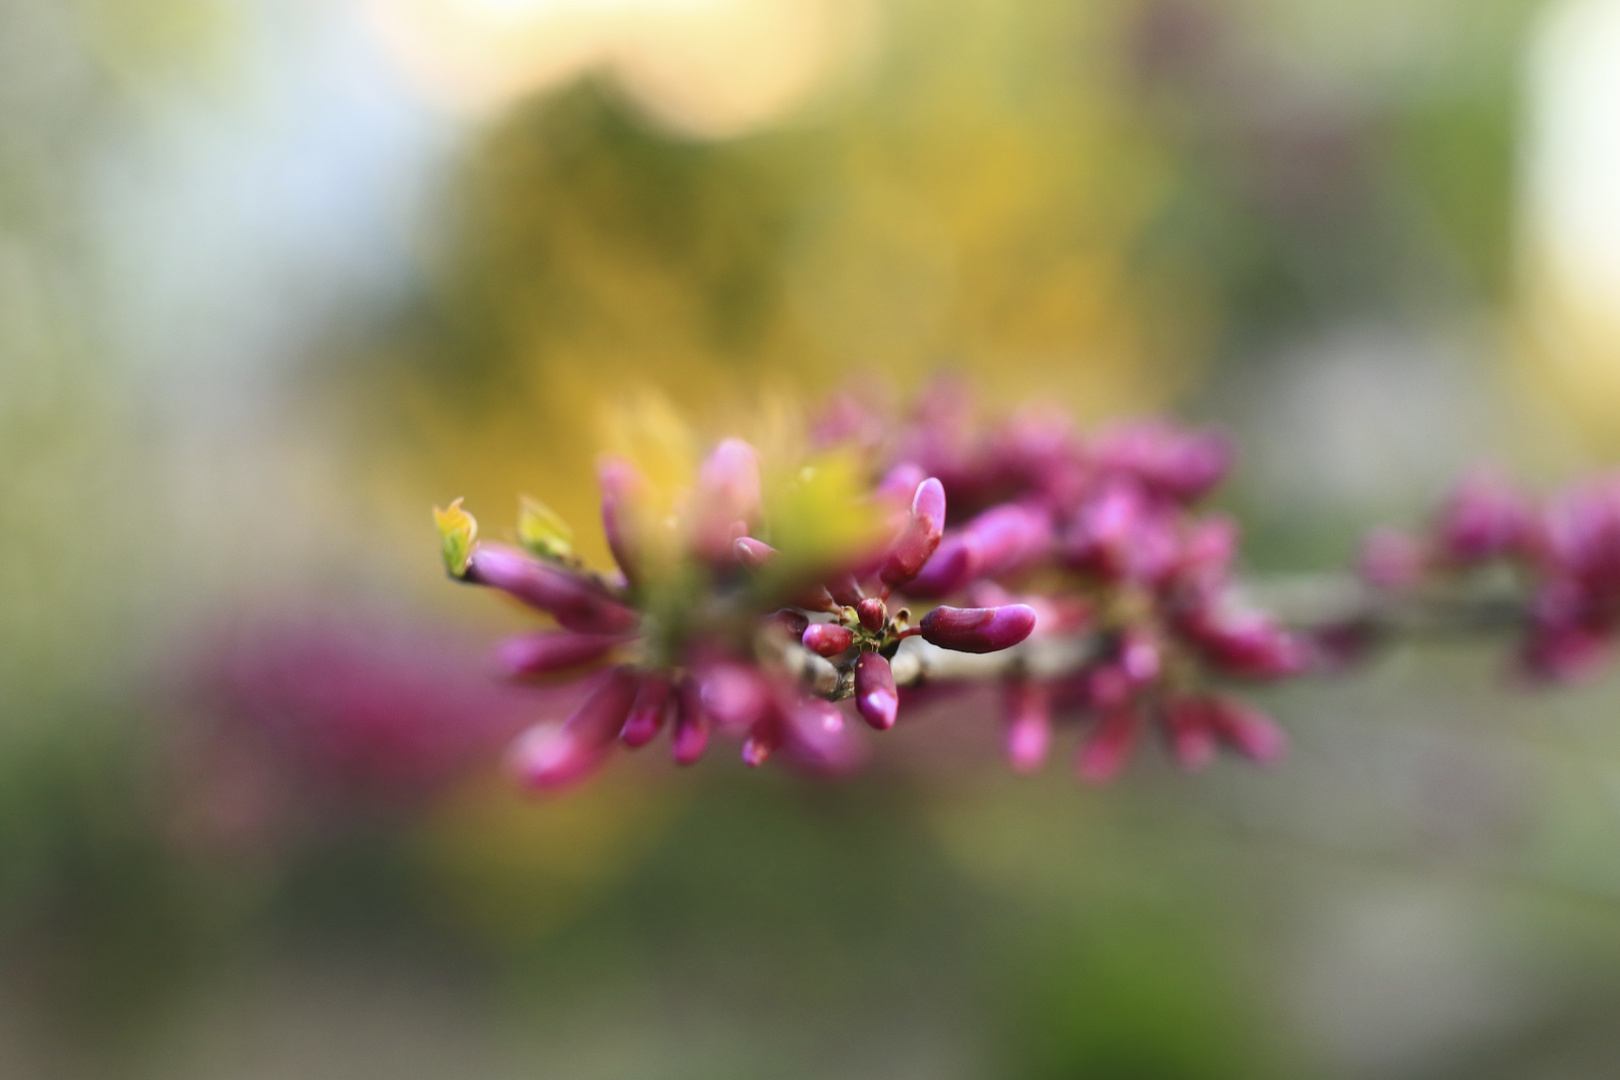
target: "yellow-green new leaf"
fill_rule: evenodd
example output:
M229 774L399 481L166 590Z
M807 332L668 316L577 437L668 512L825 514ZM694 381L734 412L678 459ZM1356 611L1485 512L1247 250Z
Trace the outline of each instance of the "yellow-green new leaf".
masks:
M446 509L435 508L433 513L441 538L441 549L446 568L450 575L458 579L464 576L477 536L477 524L475 519L462 508L462 499L458 498Z

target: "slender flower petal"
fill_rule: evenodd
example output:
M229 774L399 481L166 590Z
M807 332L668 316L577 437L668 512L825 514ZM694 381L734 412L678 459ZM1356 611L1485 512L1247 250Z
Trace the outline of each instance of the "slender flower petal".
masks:
M636 748L651 742L662 728L673 704L670 678L662 673L650 673L643 676L640 687L621 730L620 738L629 747Z
M1213 762L1217 749L1216 733L1208 718L1209 704L1200 698L1183 698L1172 701L1165 709L1165 722L1173 755L1180 766L1188 772L1202 771Z
M755 570L761 569L770 563L777 555L777 551L768 544L748 536L743 536L733 540L733 550L736 561L747 568Z
M570 786L594 772L605 760L608 750L621 730L638 689L639 680L630 667L616 668L560 728L549 725L537 725L522 736L514 748L513 762L524 784L536 790L553 791Z
M928 613L920 623L923 639L942 648L971 653L987 653L1009 648L1025 640L1036 627L1036 611L1031 607L1020 603L991 608L961 608L939 607Z
M736 522L743 522L745 529L760 516L761 494L758 456L753 447L743 440L734 438L723 440L701 466L694 494L694 522L691 543L696 554L712 561L723 560L731 554L732 528Z
M898 707L898 695L889 661L878 653L863 651L857 658L855 665L855 694L858 711L870 726L877 730L887 730L895 724Z
M709 735L709 721L703 710L701 701L695 684L687 678L677 691L675 721L672 743L672 753L677 765L691 765L701 758L707 746Z
M1210 700L1206 714L1210 725L1221 739L1239 753L1260 765L1273 765L1287 752L1287 738L1283 731L1267 716L1255 709L1231 699L1219 698Z
M463 580L498 589L531 606L551 614L566 628L583 633L611 634L631 631L639 624L639 617L635 611L609 596L604 587L580 575L534 558L519 550L501 545L484 543L477 546L471 553Z
M495 654L496 665L505 674L516 677L549 674L600 659L612 649L628 640L622 635L579 634L569 631L527 633L507 638L497 646Z
M1103 715L1095 731L1080 747L1075 758L1076 774L1085 782L1097 784L1107 783L1117 777L1126 764L1135 741L1139 724L1138 714L1134 707L1123 707Z
M606 540L616 563L632 584L639 583L644 552L640 549L646 538L638 536L634 516L634 505L645 497L646 482L637 469L624 458L606 456L598 464L598 481L602 492L601 513Z
M1045 684L1017 679L1006 686L1004 702L1006 721L1005 735L1008 760L1015 771L1026 774L1038 771L1045 762L1050 748L1052 730L1050 689Z

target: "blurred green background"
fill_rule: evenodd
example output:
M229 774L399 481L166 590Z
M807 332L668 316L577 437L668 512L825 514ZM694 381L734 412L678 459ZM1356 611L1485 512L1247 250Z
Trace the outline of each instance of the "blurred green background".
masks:
M686 773L646 759L565 800L527 803L508 791L480 742L455 774L407 791L366 773L365 748L321 771L241 720L219 674L278 662L269 627L361 657L382 683L407 670L495 717L531 706L482 693L477 647L523 619L442 579L426 508L459 495L494 522L531 492L579 523L593 520L591 462L622 418L679 409L707 436L767 430L775 410L855 382L901 396L941 369L967 373L992 404L1046 400L1089 421L1162 409L1230 428L1244 454L1229 503L1249 527L1255 568L1288 571L1342 566L1367 524L1414 521L1460 467L1486 458L1546 483L1613 460L1620 382L1620 0L0 0L0 1077L1109 1078L1602 1078L1620 1073L1620 695L1610 683L1546 696L1504 693L1500 657L1465 648L1403 652L1350 679L1270 695L1296 746L1285 769L1183 777L1151 759L1112 790L1082 790L1058 764L1033 780L1003 774L990 728L904 727L872 775L830 786L740 768L727 752ZM289 707L307 735L325 716L292 688Z

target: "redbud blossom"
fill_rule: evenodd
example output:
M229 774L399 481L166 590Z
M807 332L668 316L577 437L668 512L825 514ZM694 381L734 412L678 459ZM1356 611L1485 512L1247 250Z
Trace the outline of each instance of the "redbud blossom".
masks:
M939 480L930 478L919 485L913 498L910 517L891 547L878 576L889 587L898 587L915 577L938 546L943 530L946 512L944 489Z
M923 638L936 646L957 651L973 653L988 653L1016 646L1029 636L1036 624L1036 611L1024 603L999 607L966 609L946 607L936 608L925 616L920 625Z
M640 621L636 612L611 597L605 587L580 575L534 558L516 549L494 544L480 544L472 552L467 561L464 580L498 589L531 606L551 614L563 627L583 633L622 633L634 629Z
M622 727L620 737L627 746L635 748L645 745L655 738L664 725L673 705L671 682L667 676L660 673L650 673L643 676L639 689Z
M721 561L731 554L732 526L739 521L746 527L758 519L761 499L758 457L752 446L742 440L733 438L722 441L700 468L694 493L694 534L691 541L695 554L712 561Z
M854 633L850 628L834 623L811 623L803 632L802 643L806 649L825 657L835 656L850 648L854 640Z
M1024 773L1036 772L1044 763L1050 748L1052 730L1050 689L1044 684L1020 680L1007 683L1004 699L1006 753L1013 770Z
M638 680L629 666L612 669L601 684L576 710L560 728L547 724L537 725L521 736L513 751L513 763L525 785L540 791L559 790L583 779L599 768L623 726L638 689Z
M898 696L891 668L887 659L874 652L863 651L857 658L855 665L855 696L858 709L863 718L876 730L887 730L894 725L898 707Z
M1111 781L1123 770L1135 741L1139 724L1135 707L1125 706L1104 714L1090 737L1082 743L1075 757L1075 770L1080 779L1089 783L1099 784Z
M502 672L511 676L531 676L549 674L600 659L627 639L622 635L579 634L568 631L529 633L508 638L497 646L495 654L496 665Z

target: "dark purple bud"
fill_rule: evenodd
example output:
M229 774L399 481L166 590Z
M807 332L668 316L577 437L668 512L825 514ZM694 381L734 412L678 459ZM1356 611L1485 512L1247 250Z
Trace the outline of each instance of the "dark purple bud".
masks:
M630 667L615 668L584 701L560 728L550 724L537 725L522 735L513 748L512 759L522 781L528 787L543 791L554 791L570 786L596 771L605 760L608 750L622 728L638 689L639 679Z
M628 640L622 635L579 634L568 631L528 633L507 638L496 646L495 664L503 674L515 677L549 674L600 659L616 646Z
M1370 532L1364 539L1357 565L1358 575L1365 583L1376 588L1391 591L1405 590L1418 583L1424 572L1424 553L1420 544L1410 536L1391 529L1380 529Z
M551 614L564 627L581 633L620 634L636 629L640 619L635 611L609 596L604 588L596 582L503 545L484 543L473 549L467 564L464 580L498 589L531 606Z
M762 717L753 724L743 744L741 752L742 760L750 767L759 767L781 746L784 739L784 726L779 715L774 710L767 715Z
M1088 783L1100 784L1109 782L1118 776L1126 764L1136 739L1139 723L1137 709L1127 706L1104 714L1091 735L1078 749L1074 763L1076 772L1080 779Z
M801 641L805 648L821 656L830 657L835 656L845 651L853 644L854 634L850 628L832 623L811 623L802 634Z
M1442 509L1435 530L1440 551L1455 563L1467 565L1518 552L1529 534L1534 513L1527 500L1495 474L1481 470L1469 476L1458 486Z
M639 581L641 537L636 536L632 507L643 497L645 481L633 465L620 457L607 456L598 463L598 481L602 494L601 511L605 537L615 561L631 583Z
M706 748L709 736L709 721L703 710L697 688L691 679L685 679L677 691L675 702L675 720L672 741L672 755L678 765L691 765L701 758Z
M1208 718L1208 703L1199 697L1173 700L1165 709L1165 722L1172 753L1180 767L1189 772L1202 771L1213 762L1217 748L1216 734Z
M733 541L733 556L739 564L751 570L761 569L770 563L777 555L776 549L763 542L748 536L742 536Z
M1209 700L1206 710L1207 721L1222 741L1243 756L1260 765L1271 765L1279 762L1287 750L1287 740L1283 731L1268 717L1257 710L1234 700L1221 698Z
M887 659L874 652L863 651L857 658L855 665L855 694L858 711L871 727L877 730L888 730L895 723L898 706L898 697L891 668Z
M1017 645L1029 636L1036 624L1036 611L1024 603L998 607L965 609L946 607L936 608L925 616L920 625L924 640L942 648L971 653L985 653L997 651Z
M661 674L653 673L644 675L639 689L621 731L620 738L628 746L635 748L645 745L654 739L663 726L672 705L672 692L669 678Z
M730 553L733 526L740 520L745 528L759 517L761 496L758 457L753 447L743 440L733 438L722 441L700 467L693 499L694 523L691 543L699 556L716 561L724 560Z
M980 575L980 561L974 539L959 533L946 537L915 579L905 585L907 595L919 598L946 597L961 591Z
M890 588L899 587L914 578L938 547L943 531L946 509L944 488L938 479L931 478L920 484L913 499L910 517L891 547L879 574L883 583Z
M1149 511L1143 492L1137 485L1127 482L1116 482L1106 486L1080 509L1064 541L1064 559L1071 567L1110 579L1124 578L1129 570L1133 546Z
M1043 684L1017 680L1007 685L1004 702L1006 721L1005 735L1007 755L1012 768L1021 773L1031 773L1039 770L1046 760L1050 747L1052 730L1050 689Z
M886 605L882 599L875 597L871 597L861 600L856 606L857 613L861 626L868 631L874 633L881 631L887 624L888 618Z

